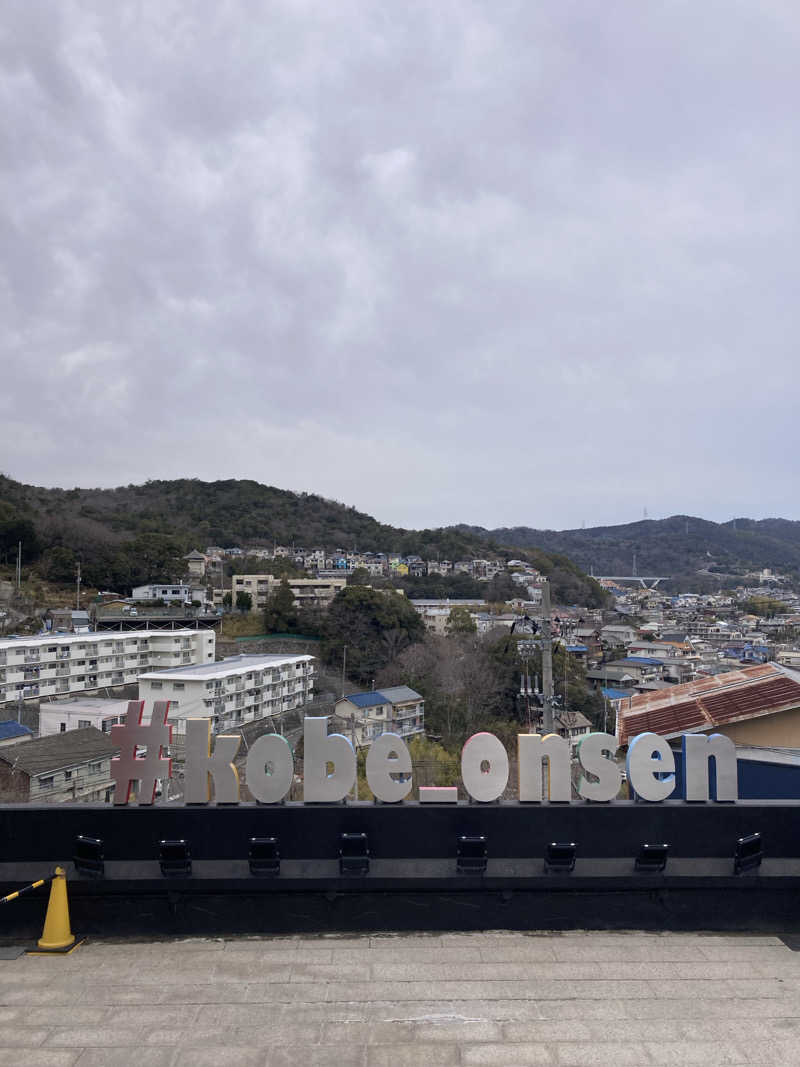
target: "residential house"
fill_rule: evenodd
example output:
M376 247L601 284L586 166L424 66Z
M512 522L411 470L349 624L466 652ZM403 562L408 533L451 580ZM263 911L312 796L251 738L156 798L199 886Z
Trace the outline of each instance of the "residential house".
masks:
M86 633L91 632L91 621L88 611L66 608L50 609L44 616L45 627L51 632Z
M388 732L397 734L404 738L424 734L424 698L408 686L397 686L369 692L349 694L336 702L335 715L347 722L351 735L359 747L367 746L380 734Z
M28 727L14 720L0 721L0 746L4 746L32 739L33 737L33 731Z
M471 613L479 634L485 634L497 630L509 630L513 627L521 633L523 622L522 617L513 613L495 614L484 612ZM528 623L528 633L531 627Z
M192 586L187 583L151 583L133 588L131 598L134 602L141 601L152 601L161 600L167 603L173 602L187 604L191 604L194 595Z
M104 733L109 733L111 726L125 721L129 700L124 700L85 696L80 698L41 702L39 710L39 736L43 737L92 726Z
M609 624L601 628L600 635L603 643L612 647L622 645L626 647L636 640L638 636L638 631L634 628L626 624Z
M205 555L197 550L192 551L183 557L187 567L187 572L190 577L201 578L205 577L207 560Z
M661 692L638 694L620 708L617 726L618 743L625 745L635 735L650 731L669 739L677 738L684 733L721 733L729 737L738 745L785 748L800 748L800 675L773 662L739 669L675 686Z
M554 716L554 731L569 741L574 752L581 738L591 732L591 724L587 717L578 711L561 711Z
M662 677L665 667L664 661L656 657L647 657L641 656L633 657L629 656L622 659L611 661L607 664L601 665L600 670L617 667L625 670L629 676L641 682L652 682Z
M21 803L110 802L113 798L115 783L111 776L111 760L120 750L109 737L92 726L61 734L30 740L23 743L0 747L0 800L6 803Z
M684 642L638 640L631 643L626 649L628 656L641 656L652 658L668 659L689 654L692 650L690 645Z

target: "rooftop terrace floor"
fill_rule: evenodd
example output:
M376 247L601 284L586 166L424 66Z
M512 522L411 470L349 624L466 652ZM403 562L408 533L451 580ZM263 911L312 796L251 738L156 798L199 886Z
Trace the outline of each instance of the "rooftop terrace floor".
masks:
M800 1065L800 955L773 936L616 933L489 933L198 940L133 943L92 941L67 957L0 959L0 1065L167 1067L321 1065L372 1067L540 1064L591 1067L661 1064Z

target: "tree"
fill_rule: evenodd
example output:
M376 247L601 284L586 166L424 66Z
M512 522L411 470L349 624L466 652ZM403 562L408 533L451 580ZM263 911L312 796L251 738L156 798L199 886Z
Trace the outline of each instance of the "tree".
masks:
M456 606L451 609L446 626L447 634L473 634L477 633L477 626L468 609L462 606Z
M369 587L355 585L341 590L332 601L325 622L322 652L327 663L339 665L343 662L343 650L346 645L348 673L355 679L366 684L396 655L398 649L422 641L426 633L422 619L405 596L391 592L378 591Z
M53 582L66 583L74 581L76 574L76 557L71 548L56 546L45 551L38 564L38 568L46 579Z
M369 584L370 578L370 572L365 568L360 567L356 568L348 574L346 580L348 586L353 585L365 585Z
M284 578L276 590L268 597L264 614L265 629L269 633L288 633L296 631L298 622L298 614L294 600L294 596L286 578Z
M33 523L29 520L17 516L0 520L0 559L8 561L16 560L19 541L22 542L22 556L23 562L31 561L37 558L41 549L40 542Z
M503 603L515 597L518 593L518 589L513 582L510 575L507 571L500 571L491 578L486 587L486 600L492 603Z
M250 593L243 591L238 591L236 594L236 607L241 613L248 612L252 609L252 597Z
M508 720L516 717L519 663L516 654L516 644L505 636L501 639L464 634L447 637L428 635L423 643L414 644L405 650L397 660L387 666L378 679L380 685L407 684L425 696L425 723L427 732L441 735L446 746L459 745L472 733L485 727L490 720Z
M230 609L232 605L232 595L230 591L224 593L222 600L223 607Z
M136 585L154 581L168 581L185 570L183 558L184 548L177 540L169 535L160 533L145 533L140 535L132 542L125 546L131 561L131 576L132 584Z

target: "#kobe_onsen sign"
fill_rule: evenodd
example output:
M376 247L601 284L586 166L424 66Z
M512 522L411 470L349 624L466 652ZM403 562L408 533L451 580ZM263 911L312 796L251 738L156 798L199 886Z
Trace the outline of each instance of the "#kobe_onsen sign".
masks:
M136 782L138 804L153 804L157 781L171 777L171 760L161 753L171 742L172 728L167 721L169 701L157 701L148 723L143 722L144 702L129 702L125 723L111 726L111 740L120 747L120 755L111 760L111 772L116 784L114 803L121 806L129 802ZM186 804L209 804L213 780L216 804L238 804L240 797L239 773L234 763L241 741L240 735L217 735L212 748L211 723L207 718L186 720L184 787ZM329 733L326 717L305 717L303 802L340 803L355 785L356 753L347 736ZM557 735L519 734L517 738L518 796L520 802L572 801L571 748L569 741ZM709 760L714 757L717 802L738 800L736 745L724 735L683 734L682 739L683 769L682 800L709 801ZM674 753L666 739L647 731L629 741L625 770L632 790L644 801L658 802L672 797L676 787ZM474 801L488 803L499 799L509 783L509 755L500 740L492 733L480 732L468 738L461 753L461 777L464 790ZM253 797L262 804L279 804L287 795L294 779L294 757L288 741L276 734L261 735L249 748L245 765L246 784ZM374 797L385 803L402 803L412 791L412 760L401 736L386 732L373 740L366 757L366 777ZM597 732L583 736L576 749L581 775L576 788L580 799L604 803L618 796L623 774L616 760L617 740L609 733ZM458 803L458 787L419 787L416 799L422 803Z

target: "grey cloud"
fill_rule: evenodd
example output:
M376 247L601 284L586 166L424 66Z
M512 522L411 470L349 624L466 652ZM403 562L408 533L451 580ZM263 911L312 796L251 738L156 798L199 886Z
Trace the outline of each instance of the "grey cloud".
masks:
M388 521L415 526L461 521L558 527L688 511L719 519L742 513L796 515L788 490L797 443L795 365L798 152L794 110L800 13L786 3L613 4L269 2L218 5L171 3L7 3L0 42L0 353L0 465L14 477L46 484L110 484L168 476L246 477L344 499Z

